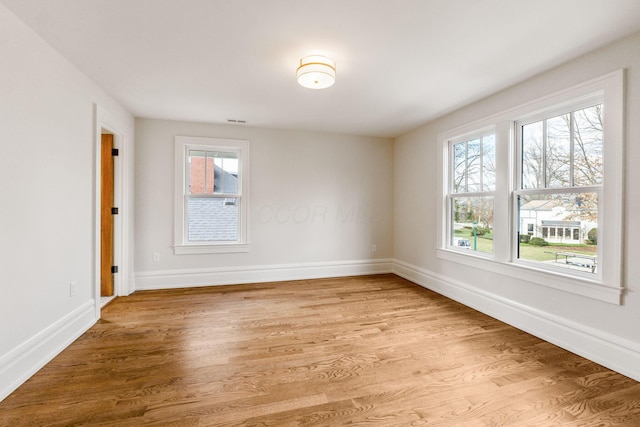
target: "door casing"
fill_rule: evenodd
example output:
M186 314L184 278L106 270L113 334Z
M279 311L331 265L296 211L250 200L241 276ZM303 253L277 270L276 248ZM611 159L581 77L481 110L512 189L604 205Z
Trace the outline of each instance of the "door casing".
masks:
M101 315L101 273L100 269L101 261L101 202L100 198L101 190L101 139L103 133L113 134L114 147L118 149L119 153L114 163L114 206L118 207L119 211L118 215L114 216L114 227L113 264L118 266L118 273L114 275L114 296L127 296L135 290L132 271L133 263L133 250L132 246L133 236L133 143L134 139L133 124L128 125L105 109L94 103L95 123L94 132L94 152L95 156L94 165L94 212L95 216L94 241L94 304L96 321Z

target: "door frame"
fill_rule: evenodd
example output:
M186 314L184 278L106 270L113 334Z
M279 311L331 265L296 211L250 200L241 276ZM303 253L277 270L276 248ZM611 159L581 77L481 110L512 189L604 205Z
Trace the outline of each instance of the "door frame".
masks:
M100 268L101 260L101 167L101 136L104 132L114 135L114 148L119 149L119 154L114 163L114 205L119 208L119 214L114 217L113 249L114 255L114 265L118 265L118 272L114 277L114 297L130 295L134 290L132 269L133 213L133 143L134 137L132 128L121 121L99 105L94 105L95 120L94 151L95 155L94 166L95 175L94 200L95 227L94 232L94 299L96 320L100 318L101 314Z

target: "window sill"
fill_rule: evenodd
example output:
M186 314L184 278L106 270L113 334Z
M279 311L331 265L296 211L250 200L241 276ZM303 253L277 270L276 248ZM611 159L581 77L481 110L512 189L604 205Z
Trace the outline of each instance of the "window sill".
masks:
M250 246L249 244L244 244L233 243L229 244L216 244L218 245L205 244L174 245L174 254L179 255L204 254L234 253L245 253L249 252Z
M477 255L462 253L456 250L444 249L438 249L437 253L439 258L460 264L500 274L539 285L572 293L613 304L620 305L624 288L613 285L607 285L597 280L574 276L565 275L561 273L542 269L527 265L498 261Z

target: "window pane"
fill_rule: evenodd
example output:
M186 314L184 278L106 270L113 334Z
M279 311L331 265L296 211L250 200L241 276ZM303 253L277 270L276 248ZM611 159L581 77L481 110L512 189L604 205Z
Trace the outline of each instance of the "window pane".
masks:
M237 241L239 229L238 225L239 199L235 198L200 198L192 197L188 199L188 240L193 242L210 241Z
M453 198L451 207L453 228L450 243L454 247L487 253L493 253L493 229L494 197L486 196L488 197L459 197Z
M518 212L520 236L518 251L518 258L583 271L595 272L597 260L597 224L598 220L597 203L597 193L552 193L544 195L528 196L519 196L519 207ZM522 233L529 234L528 238L523 238ZM527 232L533 228L533 234Z
M570 122L570 114L559 116L547 120L547 135L546 158L546 188L554 188L565 187L571 185L571 155Z
M224 152L226 153L217 153L215 160L214 192L217 193L236 194L238 191L238 157L236 153Z
M482 191L481 184L481 178L482 174L481 165L481 146L480 139L469 140L467 144L467 177L468 181L467 188L467 192L475 192Z
M483 186L482 191L494 191L495 189L496 170L495 161L496 157L495 146L495 135L493 134L488 136L483 137L482 141L483 157Z
M189 192L192 194L238 194L238 169L239 165L237 153L211 151L189 150L188 154L189 170Z
M451 187L453 193L495 191L495 173L496 169L495 162L496 157L495 150L495 135L491 134L486 136L472 139L467 141L454 144L452 152L452 167L453 173Z
M207 192L211 193L213 186L213 158L205 151L193 150L189 150L188 154L189 170L189 179L188 188L190 193L195 194L206 194Z
M598 185L602 184L603 168L603 147L602 104L526 125L522 127L522 188L560 188L565 187Z
M602 105L598 105L574 112L574 183L579 186L598 185L602 183L603 169L603 110Z
M458 143L453 146L453 170L454 172L452 190L455 193L466 192L466 143Z
M543 148L544 144L543 137L543 121L522 126L522 183L521 188L526 189L544 188L543 159Z

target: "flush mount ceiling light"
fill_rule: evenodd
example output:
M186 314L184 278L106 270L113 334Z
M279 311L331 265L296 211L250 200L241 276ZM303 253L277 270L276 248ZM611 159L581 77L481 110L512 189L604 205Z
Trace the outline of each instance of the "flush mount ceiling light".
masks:
M297 70L297 80L300 85L307 88L316 89L323 89L331 86L335 83L336 69L335 62L323 56L314 55L312 56L308 56L300 59L300 65Z

